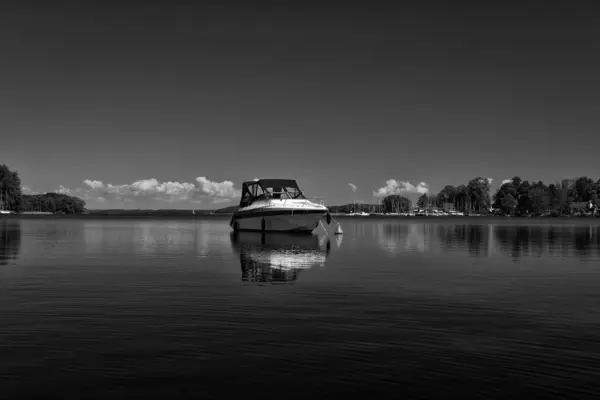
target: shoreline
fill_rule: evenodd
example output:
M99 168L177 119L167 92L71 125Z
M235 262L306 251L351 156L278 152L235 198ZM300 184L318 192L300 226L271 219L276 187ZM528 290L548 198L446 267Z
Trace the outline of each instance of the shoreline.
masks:
M563 223L567 222L573 224L577 223L600 224L600 218L591 216L532 217L479 216L412 216L390 215L360 216L350 216L343 214L338 215L332 214L335 219L339 221L347 221L351 220L364 222L373 221L406 221L425 222L429 221L434 222L463 222L473 223L477 221L483 222L522 223L535 223L540 222L547 223L558 222ZM87 220L99 220L140 219L149 220L153 219L158 220L226 220L231 218L232 214L199 214L201 215L157 213L158 214L43 214L4 214L0 215L0 221L5 220L29 220L33 219L54 220L76 219Z

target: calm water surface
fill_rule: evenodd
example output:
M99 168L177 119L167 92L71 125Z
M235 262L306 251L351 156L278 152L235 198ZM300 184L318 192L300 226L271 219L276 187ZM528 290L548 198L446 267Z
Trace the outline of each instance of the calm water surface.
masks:
M458 397L504 398L517 395L540 398L587 398L600 395L600 226L596 220L503 220L341 219L344 236L324 235L305 236L245 234L231 235L227 219L172 220L166 219L0 219L0 385L3 396L80 398L167 397L221 398L244 393L263 398L288 398L348 394L386 398L439 398Z

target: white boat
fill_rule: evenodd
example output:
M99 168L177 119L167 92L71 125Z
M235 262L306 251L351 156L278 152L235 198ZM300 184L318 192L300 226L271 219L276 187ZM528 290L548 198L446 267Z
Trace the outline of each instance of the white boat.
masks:
M230 224L234 231L292 232L309 233L314 230L322 219L326 219L329 224L332 220L328 209L322 204L305 197L295 180L289 179L260 179L255 181L244 182L242 186L242 196L239 209L233 215Z
M369 216L370 214L363 211L359 212L352 212L345 215L349 216Z

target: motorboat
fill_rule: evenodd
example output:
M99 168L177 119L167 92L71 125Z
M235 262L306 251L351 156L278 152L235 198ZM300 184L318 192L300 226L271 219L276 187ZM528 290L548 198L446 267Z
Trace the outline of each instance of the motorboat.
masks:
M244 182L242 186L242 193L239 208L233 215L230 224L234 231L246 231L310 233L315 229L324 218L329 225L332 219L331 215L320 199L307 199L295 180L289 179L259 179L252 181Z

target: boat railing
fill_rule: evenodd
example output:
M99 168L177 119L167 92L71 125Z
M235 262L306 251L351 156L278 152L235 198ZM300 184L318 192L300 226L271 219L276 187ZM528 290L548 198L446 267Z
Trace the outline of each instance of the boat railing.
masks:
M325 201L324 197L304 197L300 199L289 198L281 198L277 199L269 196L269 200L278 200L282 201L285 206L288 201L299 200L304 200L302 204L303 206L306 205L311 202L316 203L320 205L325 206ZM277 192L273 193L277 195Z
M309 197L311 198L306 198L307 201L310 201L315 202L320 205L325 206L325 201L324 197ZM304 204L306 204L305 202Z

